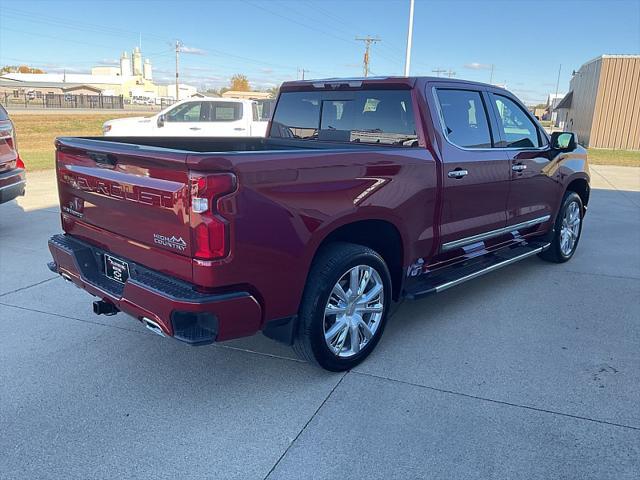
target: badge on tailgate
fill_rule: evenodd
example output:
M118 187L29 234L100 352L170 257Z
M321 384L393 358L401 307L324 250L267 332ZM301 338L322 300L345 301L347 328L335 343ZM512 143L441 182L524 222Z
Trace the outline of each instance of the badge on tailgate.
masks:
M157 233L153 235L154 239L154 243L182 252L184 252L186 248L187 244L182 237L177 237L173 234L171 237L162 235Z

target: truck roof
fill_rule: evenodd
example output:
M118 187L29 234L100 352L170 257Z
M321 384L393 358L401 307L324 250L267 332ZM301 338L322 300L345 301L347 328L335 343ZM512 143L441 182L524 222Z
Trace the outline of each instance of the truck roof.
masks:
M394 85L407 88L413 88L417 83L440 82L454 83L462 85L471 85L485 87L490 86L494 88L503 88L485 83L461 79L456 79L443 77L423 76L379 76L377 77L357 77L335 78L300 80L284 82L280 89L284 91L307 90L311 86L318 89L332 87L337 85L348 86L355 88L368 85L373 86Z

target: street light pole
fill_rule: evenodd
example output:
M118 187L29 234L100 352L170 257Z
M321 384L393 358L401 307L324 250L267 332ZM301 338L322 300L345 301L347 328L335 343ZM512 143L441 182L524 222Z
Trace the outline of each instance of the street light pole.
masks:
M412 41L413 25L414 11L414 6L415 0L410 0L409 22L408 29L406 50L405 65L404 72L404 76L409 76L410 68L411 53Z

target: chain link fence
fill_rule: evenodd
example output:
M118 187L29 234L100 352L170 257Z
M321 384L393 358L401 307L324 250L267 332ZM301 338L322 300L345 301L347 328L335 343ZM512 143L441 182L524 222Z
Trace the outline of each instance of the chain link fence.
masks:
M35 92L18 93L2 92L0 95L0 103L7 108L42 109L121 109L125 108L125 103L122 95L118 96L90 95L82 94L78 95L74 94L59 94Z

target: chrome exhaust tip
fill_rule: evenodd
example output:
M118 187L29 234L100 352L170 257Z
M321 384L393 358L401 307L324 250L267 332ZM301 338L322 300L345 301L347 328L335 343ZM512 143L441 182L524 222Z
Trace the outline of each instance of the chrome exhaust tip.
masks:
M146 317L142 317L142 321L146 328L153 332L154 333L162 337L167 337L158 323Z

